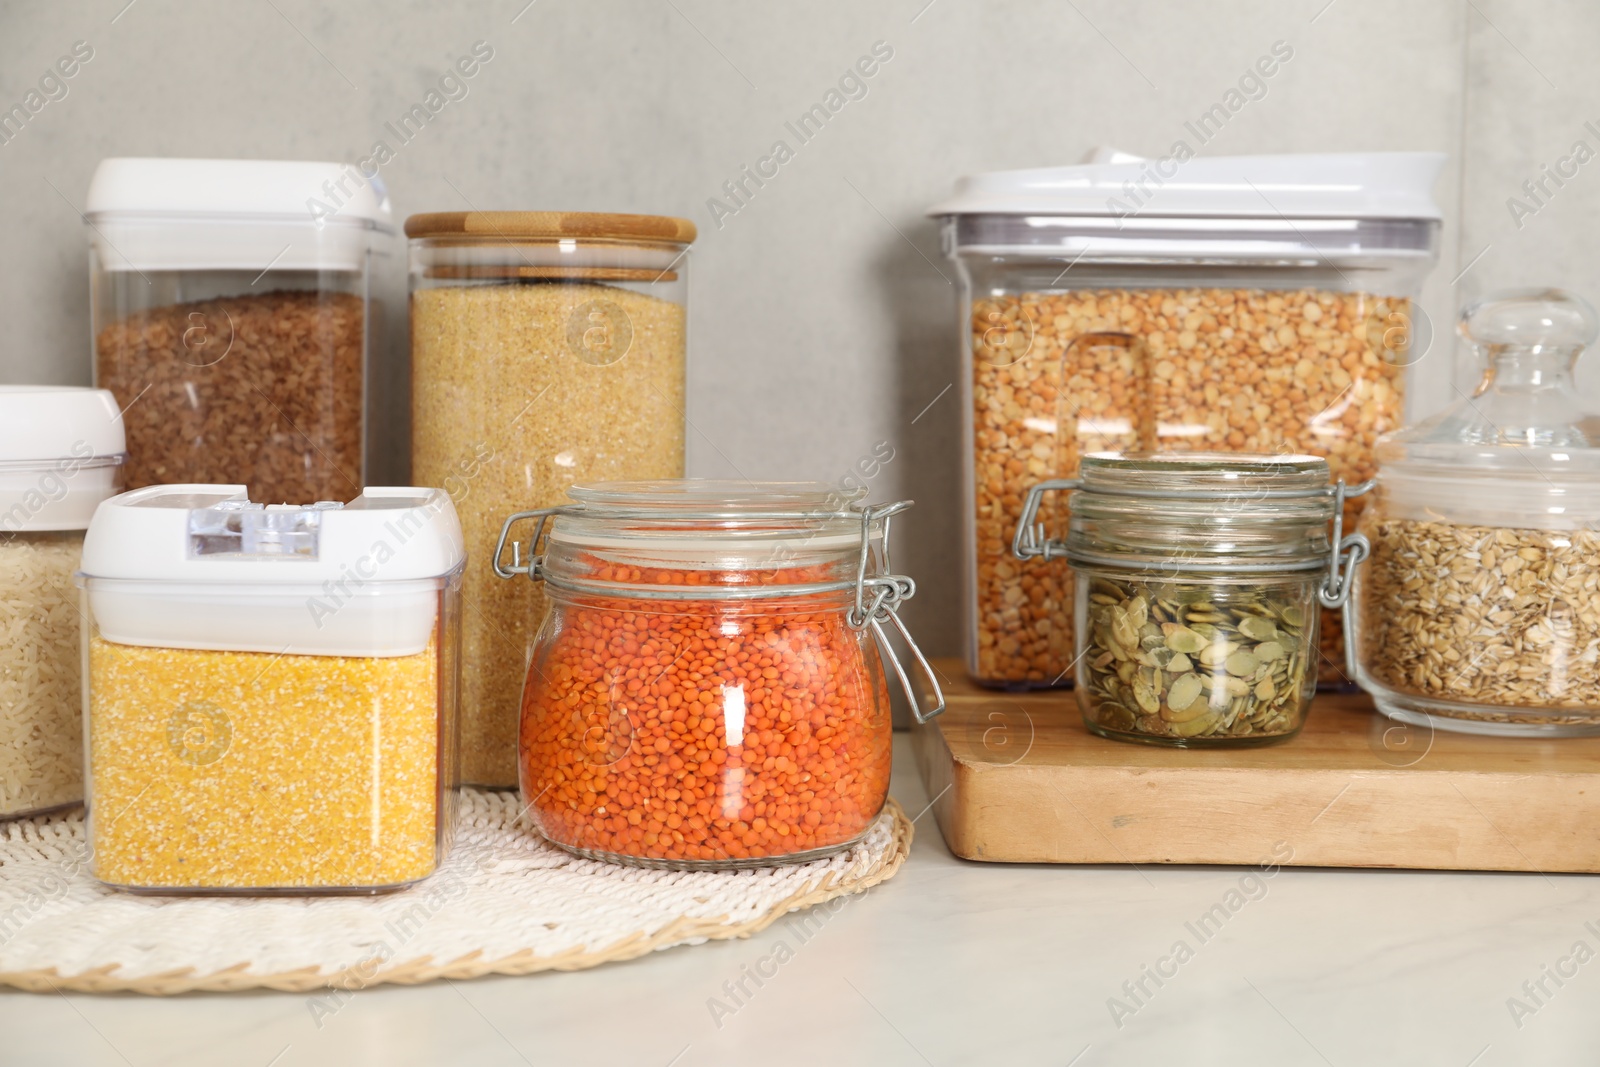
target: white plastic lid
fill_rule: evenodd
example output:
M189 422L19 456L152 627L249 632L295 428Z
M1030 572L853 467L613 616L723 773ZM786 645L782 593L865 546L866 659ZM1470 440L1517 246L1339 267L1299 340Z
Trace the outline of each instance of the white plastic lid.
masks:
M125 437L119 407L110 391L79 387L0 385L0 532L79 530L87 527L96 507L115 492L117 473L125 454Z
M1117 217L1136 212L1143 217L1321 218L1438 220L1442 215L1431 191L1445 160L1443 152L1400 152L1276 155L1145 159L1102 147L1081 165L981 173L958 179L954 196L928 211L931 216L995 214Z
M101 161L90 183L84 214L102 267L112 271L191 270L361 270L376 233L393 234L389 198L380 177L366 178L350 165L327 162L135 158L114 158Z
M134 645L318 655L393 656L420 653L434 631L441 585L465 562L465 548L459 521L447 492L426 488L368 488L349 504L263 505L250 502L242 485L169 485L140 489L109 499L98 508L85 540L81 574L88 589L94 620L105 640Z

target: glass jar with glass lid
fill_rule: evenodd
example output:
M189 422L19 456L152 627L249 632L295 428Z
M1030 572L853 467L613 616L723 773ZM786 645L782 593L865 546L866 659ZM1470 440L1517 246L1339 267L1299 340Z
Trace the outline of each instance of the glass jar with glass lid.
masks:
M910 579L890 572L887 545L891 518L910 504L864 505L860 493L817 483L656 482L601 483L568 490L574 504L509 516L502 530L494 565L502 579L523 575L543 584L549 606L534 643L522 704L519 745L520 785L536 829L553 843L577 854L636 865L677 869L721 869L805 861L848 848L869 831L887 799L892 727L884 664L891 668L920 721L943 710L938 685L895 610L916 588ZM919 700L884 625L895 630L927 680L931 703ZM504 558L514 525L535 518L532 536Z
M1586 301L1559 289L1495 293L1464 308L1460 329L1485 358L1484 378L1474 395L1429 421L1380 439L1376 500L1362 523L1372 542L1372 558L1360 574L1349 615L1355 676L1385 714L1402 721L1467 732L1545 737L1600 733L1600 475L1600 417L1586 410L1572 378L1576 357L1597 338L1597 313Z
M1331 483L1327 461L1307 455L1196 453L1098 453L1083 457L1080 479L1045 482L1030 489L1012 547L1019 560L1065 558L1075 570L1075 687L1087 729L1107 738L1185 747L1270 743L1290 738L1302 728L1317 682L1319 607L1339 607L1346 597L1349 570L1367 554L1364 537L1342 534L1344 500L1365 490ZM1072 489L1067 539L1049 541L1036 519L1045 493Z

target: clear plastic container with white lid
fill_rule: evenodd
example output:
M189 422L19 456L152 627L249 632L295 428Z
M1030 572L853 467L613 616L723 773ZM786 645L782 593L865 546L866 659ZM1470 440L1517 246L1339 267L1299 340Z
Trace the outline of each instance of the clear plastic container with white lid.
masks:
M1459 329L1485 359L1484 377L1475 394L1430 420L1380 439L1376 493L1361 526L1371 543L1371 557L1358 571L1348 618L1353 671L1383 712L1401 721L1466 732L1545 737L1600 733L1600 463L1600 416L1586 410L1574 385L1573 367L1581 351L1595 340L1600 320L1587 302L1562 290L1519 290L1490 295L1465 307Z
M431 874L443 859L455 814L459 591L465 556L459 520L444 490L370 487L349 504L267 505L250 502L242 485L172 485L128 492L101 505L87 536L80 576L89 628L85 669L90 828L96 878L115 887L166 892L364 892L403 886Z
M85 529L98 503L116 493L124 456L124 440L115 399L105 390L46 386L0 386L0 591L0 766L0 819L35 813L78 802L83 798L81 627L72 575L78 566Z
M1044 479L1076 477L1080 457L1096 452L1214 451L1313 455L1327 459L1333 476L1353 484L1373 476L1375 438L1402 425L1408 367L1427 346L1414 343L1411 303L1437 258L1440 211L1430 192L1445 158L1439 153L1370 153L1197 157L1185 147L1157 160L1099 148L1081 165L976 174L958 180L953 197L928 211L944 221L944 250L955 262L961 287L960 342L968 365L961 379L966 438L966 658L969 671L981 683L1016 688L1068 683L1073 659L1073 574L1064 559L1021 565L1008 549L1029 488ZM1323 683L1340 684L1339 627L1323 620ZM1050 527L1068 526L1065 501L1050 501Z
M101 161L89 186L85 216L91 256L92 327L96 384L112 391L126 411L129 488L185 482L244 481L254 498L267 501L350 500L363 483L367 362L382 315L373 295L373 263L392 249L394 229L383 183L337 163L258 160L115 158Z

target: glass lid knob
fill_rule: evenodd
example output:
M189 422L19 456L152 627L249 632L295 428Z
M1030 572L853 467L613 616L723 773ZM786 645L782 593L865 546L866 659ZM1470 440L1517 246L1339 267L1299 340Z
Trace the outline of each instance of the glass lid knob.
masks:
M1469 445L1470 457L1460 454L1454 462L1504 470L1522 478L1542 471L1545 463L1568 469L1577 449L1594 453L1585 462L1600 468L1600 416L1589 413L1573 376L1574 363L1600 332L1600 316L1586 300L1564 289L1544 288L1501 291L1469 303L1460 314L1459 332L1476 347L1484 373L1475 391L1435 417L1379 439L1379 464L1414 461L1444 463L1451 446ZM1550 450L1549 457L1536 457L1526 449Z
M1600 330L1600 317L1587 301L1567 291L1553 288L1509 290L1489 295L1467 304L1460 315L1459 330L1462 336L1493 353L1496 349L1572 349L1584 347L1594 342Z

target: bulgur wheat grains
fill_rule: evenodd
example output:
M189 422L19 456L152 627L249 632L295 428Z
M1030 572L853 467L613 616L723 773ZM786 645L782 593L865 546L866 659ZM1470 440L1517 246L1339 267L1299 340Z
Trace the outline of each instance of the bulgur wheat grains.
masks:
M448 489L462 522L470 559L464 580L461 770L465 784L516 786L518 721L528 652L546 609L543 595L530 580L502 581L494 575L490 562L503 522L511 512L560 505L573 483L682 477L684 464L685 314L682 305L617 286L558 282L424 288L412 292L413 396L413 481ZM629 340L600 360L576 342L597 309Z

